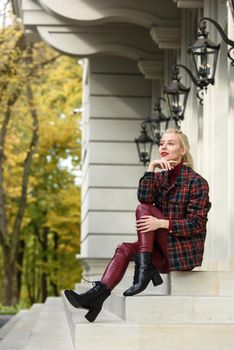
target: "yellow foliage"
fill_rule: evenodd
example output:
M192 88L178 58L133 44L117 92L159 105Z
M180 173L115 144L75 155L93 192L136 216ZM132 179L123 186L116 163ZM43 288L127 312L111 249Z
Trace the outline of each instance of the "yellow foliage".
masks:
M27 207L21 227L21 238L25 239L27 252L31 249L30 244L34 244L35 234L33 230L37 227L41 235L46 226L48 230L49 247L48 251L49 257L47 263L38 260L38 268L47 270L48 275L58 281L62 272L69 268L61 263L63 253L69 267L79 249L80 223L80 189L76 186L72 167L77 168L81 155L81 132L79 127L80 119L80 114L73 114L73 109L81 106L82 98L82 69L75 59L59 54L41 42L28 47L24 40L23 32L15 25L0 33L0 48L1 52L0 71L0 128L2 128L5 119L10 112L10 120L8 124L4 147L3 170L3 186L5 194L9 236L11 236L15 218L18 210L22 189L22 180L25 163L29 150L33 135L37 128L33 123L32 116L32 108L36 111L38 122L38 141L33 158L27 190ZM57 251L58 260L54 260L53 241L55 232L58 236L59 240ZM32 88L33 100L29 105L27 96L27 83ZM66 167L61 163L67 160L70 165Z

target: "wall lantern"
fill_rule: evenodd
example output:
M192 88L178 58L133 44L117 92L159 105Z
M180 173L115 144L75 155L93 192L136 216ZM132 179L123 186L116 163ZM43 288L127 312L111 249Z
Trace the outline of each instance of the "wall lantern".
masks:
M215 75L217 66L218 56L220 48L220 44L217 45L207 38L209 33L206 30L206 21L213 23L216 28L219 32L222 38L227 44L231 46L228 52L228 56L231 60L231 65L234 66L234 57L232 57L232 52L234 48L234 41L228 39L225 33L218 23L214 20L208 17L204 17L200 19L198 26L199 30L197 39L194 44L189 47L188 52L192 57L192 61L195 73L195 77L193 74L186 66L178 64L177 67L180 67L186 70L190 77L192 81L198 88L197 96L201 104L203 104L203 94L204 88L206 91L209 84L214 85L215 81ZM232 5L232 11L234 8L234 0L231 1Z
M141 162L142 162L144 166L149 162L150 162L151 155L153 143L154 143L153 139L148 135L146 128L147 123L145 120L141 125L142 130L141 131L141 135L137 138L135 140L140 161Z
M155 103L153 114L144 121L141 125L142 130L141 131L141 135L135 140L137 148L140 161L145 165L150 161L152 149L153 145L155 144L159 146L162 135L168 127L169 122L170 118L163 114L161 108L161 100L166 101L163 97L158 97ZM150 135L148 135L147 128L148 128Z
M232 52L234 49L234 41L229 39L219 24L214 20L208 17L204 17L200 19L199 24L199 29L202 30L204 26L204 34L205 32L207 37L208 35L209 34L205 31L206 27L206 21L208 21L214 24L220 35L225 42L227 44L231 46L228 51L228 56L231 61L231 64L234 68L234 57L232 57ZM215 72L216 66L214 66L214 67L210 66L212 72L212 68ZM219 49L220 45L217 45L219 52ZM213 63L217 63L217 59L216 58L216 62ZM232 5L234 2L234 1L232 1ZM209 63L208 61L207 63ZM211 63L212 65L212 62Z
M206 30L206 16L199 21L199 30L197 39L193 45L189 47L188 52L192 57L193 66L195 71L195 79L197 82L197 86L201 89L207 89L207 86L210 84L214 85L215 79L215 75L217 64L218 55L220 48L220 44L217 45L208 39L208 33ZM210 21L213 22L213 20Z
M154 143L155 144L159 146L161 137L168 127L169 122L170 118L163 113L161 107L161 101L166 101L164 97L160 97L156 100L153 113L150 117L145 120L149 124L152 138Z
M180 122L184 119L184 115L185 111L190 88L186 88L180 81L179 70L179 65L177 65L173 67L172 72L172 81L169 87L165 87L164 90L165 95L166 93L169 108L170 112L170 116L175 122L177 127L179 128L180 126Z
M206 19L204 16L199 22L199 30L197 39L194 44L189 47L188 52L192 57L192 61L195 72L194 76L190 69L183 65L179 64L176 65L177 69L180 67L184 69L189 75L192 81L198 89L197 96L201 105L203 104L203 89L207 90L207 86L210 84L214 85L215 79L215 75L217 64L218 55L220 47L220 43L218 46L208 39L208 33L206 30Z

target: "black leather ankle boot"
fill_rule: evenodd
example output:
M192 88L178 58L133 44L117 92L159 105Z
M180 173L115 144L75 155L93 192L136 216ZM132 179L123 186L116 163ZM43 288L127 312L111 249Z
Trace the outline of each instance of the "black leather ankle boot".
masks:
M87 291L86 293L80 294L77 293L72 290L65 290L64 292L66 297L72 306L76 307L77 308L82 308L87 309L89 310L85 317L89 322L93 322L101 311L103 303L111 293L107 286L101 282L95 282L95 283L94 287Z
M159 285L163 283L163 281L158 271L151 262L152 256L153 255L149 252L145 252L141 253L135 254L134 258L135 264L135 269L133 281L133 285L122 294L125 296L132 296L141 292L146 288L151 280L155 286Z

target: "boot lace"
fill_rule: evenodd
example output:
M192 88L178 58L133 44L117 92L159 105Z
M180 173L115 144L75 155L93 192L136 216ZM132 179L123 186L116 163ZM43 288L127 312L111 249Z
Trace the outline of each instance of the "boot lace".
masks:
M95 292L93 291L98 291L100 289L101 285L102 284L98 281L90 281L86 279L82 276L81 275L81 279L87 282L88 283L92 284L93 286L93 288L92 288L85 293L88 294Z

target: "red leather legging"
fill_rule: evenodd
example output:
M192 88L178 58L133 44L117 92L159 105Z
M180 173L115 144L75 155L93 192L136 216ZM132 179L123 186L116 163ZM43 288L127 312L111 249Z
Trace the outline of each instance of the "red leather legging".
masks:
M124 275L129 263L132 259L134 254L141 252L152 252L156 255L152 262L154 263L156 267L163 265L165 269L165 272L169 272L169 268L167 248L167 230L163 229L159 229L151 232L144 233L138 232L138 240L133 243L123 243L118 246L112 259L107 266L105 271L100 281L107 285L108 288L112 290L121 280ZM161 211L152 204L139 204L136 210L136 220L140 219L144 215L151 215L160 219L164 218Z

